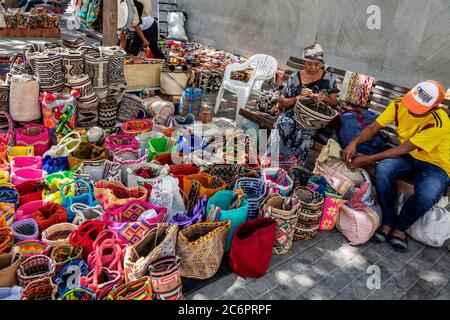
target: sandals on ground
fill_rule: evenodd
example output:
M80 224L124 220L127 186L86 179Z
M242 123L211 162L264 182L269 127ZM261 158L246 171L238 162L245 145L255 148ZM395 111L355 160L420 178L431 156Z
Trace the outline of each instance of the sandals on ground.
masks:
M378 244L385 242L390 238L389 234L387 234L381 231L381 229L380 229L376 231L374 235L371 239L372 242Z
M390 239L391 244L396 251L401 252L403 253L407 251L408 248L407 241L408 243L407 238L403 239L396 236L392 236L391 234L391 241Z

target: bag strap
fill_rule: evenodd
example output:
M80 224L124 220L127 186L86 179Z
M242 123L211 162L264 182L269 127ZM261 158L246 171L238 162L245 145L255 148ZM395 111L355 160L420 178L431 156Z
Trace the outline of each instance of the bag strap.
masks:
M178 82L178 80L173 77L167 72L165 72L164 75L168 77L175 82L177 86L183 90L185 90L185 87Z
M75 147L71 149L67 149L69 154L76 150L78 148L82 141L81 139L81 135L77 132L76 131L72 131L62 138L60 142L56 145L55 152L56 153L63 150L64 147L68 148L69 144L75 142L77 143ZM73 135L77 136L75 137L77 138L69 138Z
M85 184L83 185L87 186L88 192L90 196L92 193L92 189L90 185L86 181L82 180L74 180L72 181L67 183L61 186L60 191L61 196L64 202L67 198L63 192L64 188L73 184L78 183Z
M13 129L13 125L12 120L9 114L4 111L0 111L0 115L1 115L7 119L8 123L8 133L11 134Z

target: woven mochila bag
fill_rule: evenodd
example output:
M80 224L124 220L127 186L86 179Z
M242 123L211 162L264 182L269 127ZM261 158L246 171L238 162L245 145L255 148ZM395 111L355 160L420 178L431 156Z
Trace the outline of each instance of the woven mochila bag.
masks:
M64 243L66 244L61 244L56 246L51 249L50 257L55 265L55 269L56 273L59 273L62 267L69 262L76 259L81 259L83 254L83 248L80 246L75 246L68 243Z
M151 264L149 268L149 272L152 283L152 288L154 293L157 300L183 300L182 291L182 284L180 272L180 258L176 256L172 256L170 257L166 257L159 259Z
M215 165L210 169L209 174L213 176L217 177L225 181L229 189L233 189L236 182L239 177L243 175L244 169L241 165L236 164L226 165L221 165L217 164L219 165Z
M22 258L21 254L17 252L6 254L0 254L0 288L5 287L14 287L17 283L16 274L21 262Z
M204 280L211 278L216 274L220 266L223 256L225 250L225 246L229 230L231 226L231 222L227 220L222 222L202 223L195 224L179 232L178 237L176 253L181 259L181 273L182 277Z
M94 189L95 197L99 204L106 210L113 210L118 208L129 203L134 200L138 200L147 201L148 197L148 191L145 187L127 188L120 182L114 181L107 181L103 180L94 184Z
M299 211L298 213L299 204L297 199L293 198L287 198L271 194L264 202L263 209L263 218L271 218L276 221L277 225L273 250L273 254L280 255L286 255L292 246L294 238L295 227L297 223Z
M19 268L17 272L17 276L18 284L22 287L24 287L34 280L44 277L53 277L55 274L55 267L52 261L49 257L42 255L37 255L29 258L22 263Z
M294 108L294 120L298 122L300 126L306 129L319 129L323 128L329 124L332 120L338 116L338 112L329 106L324 103L320 102L313 98L307 97L303 97L298 99L296 104Z
M137 243L135 245L129 246L125 249L124 270L126 282L134 281L147 275L149 266L155 261L160 258L175 255L178 227L177 225L170 226L166 223L160 223L146 235Z
M79 167L82 162L87 161L91 161L108 160L108 153L106 147L101 147L96 145L85 142L81 142L77 149L70 154L68 158L70 170L75 170Z
M115 289L112 290L106 298L105 300L152 300L153 296L151 285L151 281L149 277L143 277L134 281L123 284Z
M300 201L299 214L298 220L295 229L294 240L309 240L315 237L318 231L322 216L324 204L324 197L319 193L310 190L304 187L300 187L295 190L294 195Z
M43 242L52 247L56 247L56 246L70 243L70 235L72 231L79 227L75 225L70 223L62 223L53 225L43 231L41 237Z
M43 277L32 281L28 283L23 292L22 296L22 300L55 300L55 298L58 288L53 282L52 277L46 276L48 277Z

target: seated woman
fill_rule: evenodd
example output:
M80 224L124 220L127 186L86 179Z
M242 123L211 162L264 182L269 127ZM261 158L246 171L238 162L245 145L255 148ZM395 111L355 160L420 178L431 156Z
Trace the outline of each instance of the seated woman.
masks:
M307 159L308 153L313 145L316 130L304 129L294 119L294 113L292 108L300 97L312 97L327 104L332 107L336 107L338 103L337 95L339 91L336 85L336 79L332 74L324 70L324 55L321 45L315 44L304 49L303 57L305 61L305 68L299 72L294 73L288 80L281 93L282 97L280 98L278 107L284 111L279 117L274 126L274 130L269 141L269 155L275 152L274 147L278 145L280 155L286 157L297 159L297 164L304 165Z

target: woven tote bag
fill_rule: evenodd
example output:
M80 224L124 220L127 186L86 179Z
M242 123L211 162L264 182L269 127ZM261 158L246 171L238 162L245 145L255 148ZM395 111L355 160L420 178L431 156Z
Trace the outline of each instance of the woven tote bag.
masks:
M16 146L34 146L34 152L36 156L42 156L46 151L50 149L51 145L51 138L49 133L46 127L42 125L32 123L24 125L25 126L16 130Z
M49 257L42 255L37 255L29 258L22 262L17 271L17 278L18 284L22 287L26 287L29 283L33 281L47 276L50 277L54 277L55 273L55 267L52 261Z
M107 97L105 98L100 100L99 103L98 111L99 121L99 126L103 128L108 128L113 127L116 125L117 113L117 100L111 97Z
M148 197L148 191L145 187L129 188L125 187L121 182L113 181L107 181L103 180L94 184L94 190L95 198L104 209L104 210L115 209L121 206L125 205L134 200L139 199L137 200L147 201Z
M142 277L142 278L121 285L115 289L112 290L108 295L105 300L141 300L143 301L148 300L152 300L153 296L151 285L151 281L149 277Z
M21 262L33 256L40 255L48 255L51 249L50 247L43 242L39 240L30 240L28 241L22 241L15 244L13 250L14 253L20 253L21 257Z
M226 241L231 224L229 220L223 222L201 223L195 224L179 232L178 237L176 252L181 259L181 273L182 277L204 280L211 278L216 274L221 264L225 249Z
M57 285L53 282L52 277L46 276L32 281L25 286L22 296L22 300L35 300L40 301L51 300L55 300L58 289Z
M13 252L6 254L0 254L0 288L9 287L14 287L17 283L16 274L21 262L22 258L20 253Z
M149 232L136 244L129 246L125 249L124 270L125 278L127 282L134 281L147 275L149 267L157 259L175 255L178 229L177 225L170 226L166 223L159 223L156 227Z
M85 142L81 142L77 149L70 154L68 158L69 164L69 168L72 170L77 170L83 161L92 161L107 160L109 156L106 147L102 147L92 144Z
M41 238L43 242L52 247L56 247L56 246L70 243L70 234L79 227L78 226L70 223L63 223L59 224L56 224L46 229L42 232Z
M39 82L32 76L26 74L24 75L15 75L11 78L10 93L10 100L9 102L11 118L15 121L22 122L29 122L39 120L42 118L41 107L39 101Z
M183 190L184 192L192 202L196 202L204 195L210 198L219 191L226 189L226 183L222 180L205 173L196 174L187 176L183 179Z
M36 73L39 80L40 90L42 91L53 92L62 91L64 84L64 75L63 60L62 56L56 53L46 52L36 57Z
M316 192L310 190L304 187L298 187L295 191L293 196L297 198L300 202L298 221L296 222L294 238L296 240L309 240L315 237L319 229L320 224L322 216L324 205L324 197L320 194Z
M298 213L299 203L295 198L287 198L275 195L269 195L265 201L263 207L263 217L267 218L271 218L276 221L277 225L275 236L273 251L273 254L280 255L284 255L288 253L293 244L295 228L297 223L299 211Z
M80 246L74 246L69 243L65 243L56 246L51 249L50 257L55 265L55 269L56 273L59 273L62 267L69 262L76 259L81 259L83 254L83 248Z
M122 149L114 153L113 162L120 164L121 168L121 181L126 185L128 185L128 169L134 167L141 165L147 162L149 154L148 149Z
M35 220L31 218L27 218L29 219L26 219L14 222L11 226L11 228L13 231L14 241L17 242L30 240L34 240L38 239L39 235L39 229L37 224Z
M125 93L123 97L122 101L118 109L117 118L120 121L125 121L135 119L138 117L139 112L141 109L143 105L142 99L137 96L131 94Z
M152 185L156 183L161 179L169 175L170 173L170 168L168 165L162 166L157 164L151 163L142 163L144 164L134 165L127 168L127 187L135 187L147 185Z
M265 275L269 266L270 262L277 224L274 220L266 218L261 218L242 224L237 228L232 241L229 264L232 270L241 277L259 278Z
M49 130L50 134L60 133L67 134L74 130L76 123L76 99L79 95L79 91L74 91L69 94L65 93L45 93L40 96L40 101L42 106L43 122L45 127Z
M67 52L62 54L63 62L64 74L65 84L66 86L70 86L69 80L74 76L76 76L80 75L84 73L84 60L83 56L81 52L73 51L69 51Z
M113 181L121 182L121 169L119 164L112 162L108 160L100 160L98 161L83 161L80 165L78 169L73 176L74 179L78 179L86 181L92 185L102 180Z
M258 218L259 209L262 202L266 197L267 194L265 182L260 179L252 178L239 178L236 182L234 190L241 189L244 191L245 197L249 204L248 213L248 217L247 215L248 220L252 220Z
M159 259L151 264L149 268L149 272L152 284L153 294L154 292L156 300L179 300L183 299L182 294L182 282L180 272L180 258L176 256L171 256Z

